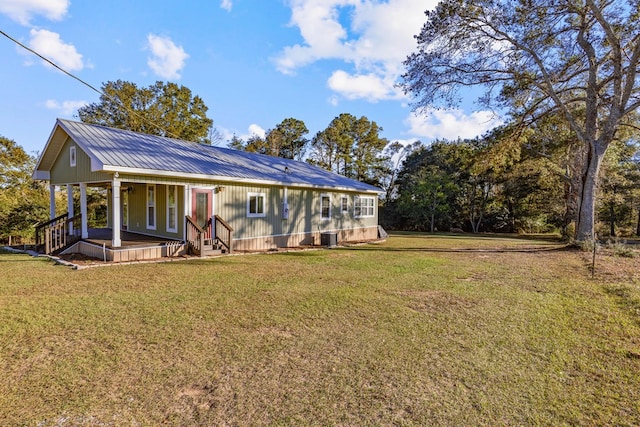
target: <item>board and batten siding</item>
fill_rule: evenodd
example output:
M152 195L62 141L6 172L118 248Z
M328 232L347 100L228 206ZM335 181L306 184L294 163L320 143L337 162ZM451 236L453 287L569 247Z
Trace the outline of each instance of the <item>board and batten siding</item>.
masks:
M131 187L133 190L128 192L128 207L129 211L128 224L128 231L144 234L165 237L169 239L182 240L185 223L184 212L184 186L177 185L177 208L176 212L177 220L177 232L167 231L167 218L168 186L163 184L155 184L156 197L155 206L156 215L155 230L147 228L147 184L123 182L123 188Z
M112 174L103 172L91 172L91 161L89 157L71 138L67 138L50 171L50 183L54 185L75 184L83 182L88 183L92 183L108 181L112 179ZM76 166L71 166L70 152L71 147L75 147L76 155Z
M319 244L321 232L336 232L341 240L365 240L377 238L377 196L371 193L365 194L354 192L336 191L291 187L287 188L287 197L289 209L288 219L283 218L284 187L233 185L225 185L224 191L216 193L215 212L234 228L234 245L236 249L253 249L258 250L281 247ZM374 197L374 217L355 218L354 211L355 198L359 196ZM249 217L247 207L248 199L250 193L265 193L265 215L261 217ZM331 204L331 219L321 218L321 195L329 195ZM348 200L348 212L341 212L341 199L344 195Z

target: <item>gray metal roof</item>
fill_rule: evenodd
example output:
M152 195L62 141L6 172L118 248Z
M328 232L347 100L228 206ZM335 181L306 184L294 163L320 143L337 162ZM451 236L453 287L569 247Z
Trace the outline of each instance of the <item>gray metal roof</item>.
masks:
M189 176L219 180L249 182L311 187L334 188L368 192L381 192L379 188L330 172L307 163L293 160L207 145L181 140L88 124L80 122L58 119L56 124L92 158L92 170L131 172L153 175Z

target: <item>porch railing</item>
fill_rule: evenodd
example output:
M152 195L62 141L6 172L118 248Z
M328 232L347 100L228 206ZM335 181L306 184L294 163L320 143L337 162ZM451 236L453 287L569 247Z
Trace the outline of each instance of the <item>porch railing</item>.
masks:
M206 236L205 230L196 223L190 216L186 216L186 235L189 250L195 254L200 256L204 256L204 248Z
M190 216L186 216L186 221L187 241L190 251L196 255L204 256L206 245L212 245L216 242L225 248L227 253L232 253L232 236L233 228L220 217L216 215L213 219L213 223L211 218L202 228Z
M233 228L217 215L214 216L215 222L215 228L214 226L215 234L215 238L220 244L226 248L228 253L232 253L232 236Z
M41 249L46 254L50 254L80 240L81 226L81 215L77 215L69 219L68 212L49 221L36 225L35 229L36 233L36 248Z

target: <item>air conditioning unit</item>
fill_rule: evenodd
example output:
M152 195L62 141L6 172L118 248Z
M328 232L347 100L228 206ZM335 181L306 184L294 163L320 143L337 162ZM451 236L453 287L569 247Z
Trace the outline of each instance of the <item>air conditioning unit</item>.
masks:
M337 233L332 233L326 232L328 233L321 233L321 246L326 246L330 248L338 246L337 245Z

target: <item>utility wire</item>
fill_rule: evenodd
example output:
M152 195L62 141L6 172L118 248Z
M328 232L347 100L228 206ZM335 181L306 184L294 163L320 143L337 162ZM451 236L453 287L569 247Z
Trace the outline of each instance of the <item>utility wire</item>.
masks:
M153 126L166 134L176 139L180 139L177 135L173 134L155 123L148 120L136 111L130 109L125 105L121 101L119 98L109 95L69 72L31 48L25 45L9 35L1 29L0 34L1 34L19 46L33 54L68 76L76 80L102 96L104 96L119 105L128 112L135 115L143 121Z

